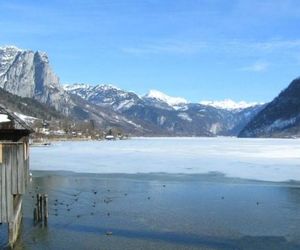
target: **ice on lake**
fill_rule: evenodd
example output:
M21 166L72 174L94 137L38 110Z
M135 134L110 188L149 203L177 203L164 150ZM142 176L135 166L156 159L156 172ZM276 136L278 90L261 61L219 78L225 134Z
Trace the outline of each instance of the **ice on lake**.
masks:
M300 180L300 140L282 139L245 139L220 137L218 138L134 138L129 140L113 141L58 142L49 147L35 147L31 149L31 170L58 170L91 173L124 173L129 174L142 173L199 174L214 172L222 173L229 177L233 177L269 181L277 181Z

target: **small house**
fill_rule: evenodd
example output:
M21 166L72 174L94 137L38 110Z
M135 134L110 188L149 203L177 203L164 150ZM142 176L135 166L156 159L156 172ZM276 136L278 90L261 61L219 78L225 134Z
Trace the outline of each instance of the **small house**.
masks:
M33 131L28 125L17 116L0 105L0 223L8 223L9 235L9 243L12 245L15 241L17 237L21 220L22 196L25 192L29 177L29 136Z

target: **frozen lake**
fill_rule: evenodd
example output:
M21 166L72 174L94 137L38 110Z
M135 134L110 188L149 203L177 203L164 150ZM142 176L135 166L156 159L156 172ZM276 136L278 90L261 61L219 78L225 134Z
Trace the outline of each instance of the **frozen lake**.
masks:
M32 148L31 159L31 169L52 171L34 171L24 202L22 232L15 249L68 249L73 246L77 249L116 249L130 250L135 249L191 250L200 249L227 250L237 249L276 250L300 250L300 182L280 182L291 180L300 180L300 140L216 138L135 138L127 141L111 141L59 142L49 147ZM49 222L47 227L33 225L32 213L37 193L47 193L49 197ZM0 225L0 248L6 237L4 225ZM108 237L107 232L113 233Z
M229 177L270 181L279 181L300 180L300 140L280 139L249 139L227 138L134 138L130 140L116 141L95 141L73 142L58 142L49 147L35 147L31 149L31 169L34 170L72 171L82 173L124 173L128 174L143 173L161 173L200 174L214 172L221 173Z

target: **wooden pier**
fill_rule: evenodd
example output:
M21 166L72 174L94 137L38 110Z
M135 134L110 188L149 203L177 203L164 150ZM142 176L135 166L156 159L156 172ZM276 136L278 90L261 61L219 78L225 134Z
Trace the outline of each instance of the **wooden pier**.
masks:
M8 237L9 235L8 244L12 247L17 238L22 218L22 195L25 193L27 184L29 179L29 135L32 131L26 124L15 115L4 108L0 106L0 203L0 223L8 223Z

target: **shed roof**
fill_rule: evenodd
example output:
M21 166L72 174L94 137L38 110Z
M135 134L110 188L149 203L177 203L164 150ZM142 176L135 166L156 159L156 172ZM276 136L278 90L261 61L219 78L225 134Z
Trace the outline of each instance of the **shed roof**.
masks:
M33 132L33 130L30 126L26 124L26 122L21 119L12 112L5 107L1 105L0 106L0 131L7 130L21 130L25 132L25 130L28 134Z

